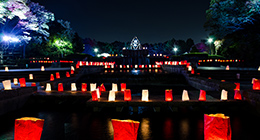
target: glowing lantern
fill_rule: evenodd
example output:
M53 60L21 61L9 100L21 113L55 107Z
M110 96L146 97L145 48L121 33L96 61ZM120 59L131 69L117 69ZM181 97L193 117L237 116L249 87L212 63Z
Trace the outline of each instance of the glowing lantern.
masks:
M126 89L126 83L121 83L121 91L127 90Z
M79 64L76 64L76 69L79 69Z
M74 72L75 71L71 70L71 74L74 74Z
M172 93L172 89L168 89L166 90L165 91L165 101L172 101L173 99Z
M254 84L254 80L257 78L252 78L252 82L250 83Z
M104 84L102 83L100 87L100 92L105 92L106 90Z
M36 86L36 83L32 82L34 83L31 83L31 86L34 87Z
M199 102L200 101L206 101L206 91L202 90L200 90Z
M242 100L242 99L241 95L240 90L234 90L235 94L234 95L234 99L237 100Z
M87 84L86 83L82 83L81 90L83 92L87 91Z
M131 101L132 97L131 99L131 90L129 89L125 89L124 92L124 100L127 101Z
M63 83L59 83L58 86L58 91L60 92L64 91L63 87Z
M188 71L192 71L192 66L188 66Z
M99 88L100 87L96 88L97 97L100 98L101 93L99 89Z
M234 83L236 86L235 90L240 90L240 83Z
M227 100L228 99L227 95L228 97L228 92L227 91L223 89L221 93L221 100Z
M115 101L115 91L110 90L109 93L108 101Z
M260 67L259 65L258 71L260 71Z
M118 91L117 84L116 83L112 83L112 91Z
M98 96L96 91L94 90L95 91L91 91L92 99L92 101L98 101Z
M92 91L96 90L96 83L90 83L90 91Z
M137 138L138 130L140 122L131 120L124 120L112 119L111 121L113 126L114 132L114 140L137 140Z
M45 71L45 70L44 66L41 66L41 71Z
M18 80L19 79L15 78L13 80L14 85L18 85Z
M71 71L75 71L74 67L72 65L71 67Z
M54 75L52 73L50 76L50 81L54 81Z
M183 90L182 99L182 101L188 101L189 99L188 91L187 90Z
M44 119L40 119L31 117L25 117L23 118L17 119L15 120L14 137L15 140L40 140L43 128L44 123Z
M5 71L8 72L9 71L8 67L5 67Z
M66 77L70 77L70 73L68 72L66 72Z
M32 80L33 80L33 74L29 74L29 79Z
M258 79L254 79L253 84L253 90L260 90L260 80Z
M227 65L226 68L226 70L230 70L229 65Z
M6 80L2 81L3 87L4 85L4 90L12 90L11 85L11 80Z
M51 91L51 85L52 84L48 83L46 85L46 90L44 91Z
M231 132L230 119L229 117L224 115L225 114L209 114L211 115L204 114L204 140L231 140Z
M19 78L20 87L26 87L26 82L25 78Z
M71 83L71 91L77 91L76 83Z
M142 90L142 101L149 101L149 92L146 88L146 90Z
M60 75L59 72L56 72L56 79L60 79Z

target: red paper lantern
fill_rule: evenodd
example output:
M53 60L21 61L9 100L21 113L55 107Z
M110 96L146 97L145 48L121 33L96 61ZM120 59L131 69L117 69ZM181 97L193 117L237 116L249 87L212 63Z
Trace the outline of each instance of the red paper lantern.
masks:
M168 88L166 91L165 89L165 101L172 101L173 99L172 93L172 89L169 90Z
M234 90L235 94L234 95L234 99L237 100L242 100L242 99L241 95L240 90Z
M132 97L131 99L131 90L129 89L125 89L124 92L124 100L127 101L131 101Z
M235 90L240 90L240 83L234 83L236 86Z
M253 90L260 90L260 80L258 79L254 79L253 84Z
M70 77L70 73L68 72L66 72L66 77Z
M20 87L26 87L26 82L25 78L19 78Z
M60 92L64 91L63 87L63 83L59 83L58 86L58 91Z
M126 83L121 83L121 91L125 91L126 89Z
M23 117L25 118L16 119L15 122L14 139L17 140L40 140L43 128L44 123L44 119L41 119L29 117Z
M34 87L36 86L36 83L32 82L34 83L31 83L31 86Z
M95 90L91 92L92 97L92 101L98 101L98 96L96 90Z
M74 74L74 70L71 70L71 74Z
M100 92L105 92L106 90L104 84L101 84L100 88Z
M191 74L195 74L195 72L193 68L192 67Z
M211 115L204 114L204 140L231 140L231 132L230 119L229 117L224 115L225 114L209 114Z
M114 140L137 140L138 129L139 127L140 122L131 120L123 120L111 119L114 131Z
M50 76L50 81L54 81L54 75L52 73Z
M60 79L60 75L59 72L56 72L56 79Z
M76 69L79 69L79 64L76 64Z
M200 101L206 101L206 91L202 90L200 90L199 102Z
M87 91L87 84L86 83L82 83L81 90L83 92Z

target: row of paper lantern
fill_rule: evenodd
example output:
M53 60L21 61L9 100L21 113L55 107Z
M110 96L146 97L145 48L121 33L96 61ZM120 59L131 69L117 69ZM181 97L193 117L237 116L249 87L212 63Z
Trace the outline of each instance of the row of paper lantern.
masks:
M2 81L2 83L5 91L6 90L12 90L11 85L11 80L6 80ZM26 82L25 78L19 78L20 87L26 87ZM19 79L15 78L13 80L14 85L18 85L18 80ZM36 83L32 82L31 85L32 87L36 86Z
M114 62L95 62L89 61L91 62L85 61L79 61L78 60L77 65L82 66L100 66L113 65L116 63Z
M215 62L239 62L242 60L236 60L238 59L234 60L233 59L227 60L215 59ZM200 60L197 62L213 62L213 59L208 59L206 60Z

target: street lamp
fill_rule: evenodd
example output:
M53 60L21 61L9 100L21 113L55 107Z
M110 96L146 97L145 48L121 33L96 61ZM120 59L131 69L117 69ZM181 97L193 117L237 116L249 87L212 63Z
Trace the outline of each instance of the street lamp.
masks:
M176 53L178 50L179 49L175 47L173 50L175 53L176 56Z
M96 49L95 47L94 52L97 53L98 51L97 47Z
M211 55L215 54L214 53L213 45L212 45L214 40L212 39L214 38L208 38L208 42L210 45Z

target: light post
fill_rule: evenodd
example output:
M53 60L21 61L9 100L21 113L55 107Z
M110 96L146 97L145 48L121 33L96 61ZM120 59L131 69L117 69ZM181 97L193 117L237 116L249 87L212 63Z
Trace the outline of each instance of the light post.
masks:
M213 45L212 45L214 40L212 39L214 38L208 38L208 42L210 46L211 54L212 56L214 53Z
M97 56L98 48L94 48L94 51Z
M176 53L178 50L179 49L175 47L174 49L173 47L173 50L175 53L176 56Z
M2 38L2 39L5 43L5 47L4 48L2 43L2 51L3 51L1 55L1 60L2 58L1 63L3 63L3 56L6 52L7 49L8 51L10 44L10 43L14 43L19 42L19 39L16 37L15 37L4 35ZM12 54L13 56L13 51L15 47L15 43L14 46L12 49ZM23 53L24 55L25 57L25 49Z

